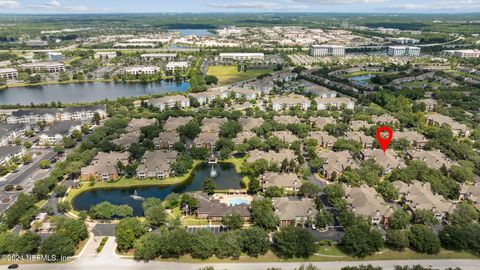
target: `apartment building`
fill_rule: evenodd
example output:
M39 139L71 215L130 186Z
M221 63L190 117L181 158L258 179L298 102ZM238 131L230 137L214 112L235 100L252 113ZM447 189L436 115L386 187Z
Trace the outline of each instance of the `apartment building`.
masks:
M345 48L344 46L334 45L312 45L310 49L310 55L314 57L337 56L345 56Z
M13 111L12 114L7 117L7 123L12 124L20 123L35 124L39 122L45 122L49 125L58 119L58 115L60 111L58 109L38 108L40 109L35 109L21 110Z
M90 163L88 166L81 169L81 179L84 181L94 180L97 181L106 181L115 180L119 178L119 172L117 166L120 161L124 166L128 164L129 152L111 152L107 153L103 152L99 152Z
M175 53L153 53L149 54L144 54L140 55L141 60L144 61L162 60L163 61L172 61L176 59L177 58L177 54Z
M310 107L311 103L309 99L304 96L295 94L293 94L286 96L274 97L271 101L273 110L278 111L286 109L290 109L290 108L298 106L301 110L306 110Z
M158 98L150 99L147 103L147 105L152 106L159 109L160 111L164 111L165 109L169 109L173 108L177 106L182 109L190 107L190 100L188 97L181 95L173 95L171 96L166 96Z
M20 67L24 69L30 70L34 72L44 72L44 71L52 73L56 73L65 72L65 67L63 63L53 62L35 62L37 63L32 63L22 64Z
M82 123L80 121L72 120L68 120L66 121L62 121L55 123L49 127L46 131L41 132L39 135L39 144L44 145L49 145L62 144L65 137L70 137L74 130L82 131L81 130Z
M253 61L251 60L263 61L265 57L266 56L262 53L220 53L219 56L220 60L226 60L245 61Z
M178 153L172 150L156 150L154 151L147 151L142 158L136 172L138 179L145 179L150 178L165 179L171 175L171 166L176 160Z
M117 52L97 52L94 54L94 58L96 59L107 60L112 59L117 57Z
M403 46L391 46L389 47L388 48L388 55L394 57L405 56L412 57L416 57L420 56L421 47Z
M2 68L4 69L0 69L0 79L10 80L14 80L18 78L18 72L16 69L10 68Z
M153 75L159 72L160 72L160 68L156 66L142 66L138 67L130 67L125 69L125 74L136 75Z

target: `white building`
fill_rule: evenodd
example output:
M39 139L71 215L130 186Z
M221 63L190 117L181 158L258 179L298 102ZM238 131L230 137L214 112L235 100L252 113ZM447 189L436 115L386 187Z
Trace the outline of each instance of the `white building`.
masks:
M60 114L60 117L61 121L72 120L83 120L81 121L91 120L95 114L96 113L98 113L99 117L102 119L106 118L107 114L106 109L106 105L102 104L98 104L100 105L94 105L78 107L68 107L63 110Z
M31 70L35 72L47 71L51 73L56 73L63 72L65 71L65 67L63 63L49 62L35 62L37 63L33 63L25 64L21 65L22 68Z
M143 61L162 60L162 61L169 60L169 61L174 60L177 58L177 54L175 53L155 53L151 54L143 54L140 56Z
M221 60L234 60L241 61L256 60L260 60L260 61L264 60L265 56L263 53L220 53L220 55L219 55Z
M71 120L67 121L62 121L55 124L51 126L44 132L40 133L39 138L39 145L50 145L59 144L63 143L63 139L66 137L71 136L74 130L81 130L82 124L80 121Z
M101 59L105 60L112 59L118 56L116 52L97 52L94 54L94 58L97 59Z
M247 100L252 100L257 98L260 97L261 93L260 91L252 89L242 88L236 87L230 90L230 91L234 93L235 94L235 98L244 98Z
M41 108L37 109L21 110L14 111L11 115L7 117L7 124L25 123L29 123L34 124L40 122L45 122L49 124L53 123L58 117L59 109L54 109Z
M159 72L160 72L160 68L155 66L143 66L141 67L132 67L125 69L125 73L127 74L138 75L142 74L149 75L153 75Z
M10 80L19 78L18 77L18 73L16 69L11 68L8 68L4 69L0 69L0 78L3 79Z
M455 57L466 58L479 58L480 56L480 50L455 50L454 49L453 54Z
M190 107L190 100L189 98L182 95L174 95L172 96L166 96L159 98L150 99L147 104L157 108L161 111L162 111L168 108L173 108L178 105L181 108L185 108Z
M185 61L181 61L183 62L170 62L165 66L167 71L173 71L177 69L180 70L184 71L189 67L189 63Z
M317 104L317 110L325 110L329 108L333 108L340 109L344 107L344 108L348 109L353 110L355 106L355 102L351 99L346 97L337 97L335 98L315 98L315 100Z
M49 52L48 51L47 56L50 61L53 61L58 62L63 60L63 54L60 52Z
M310 107L311 103L309 99L305 97L300 95L293 94L291 95L272 98L272 106L273 110L278 111L285 109L289 109L293 107L298 106L303 110L307 110Z
M311 49L310 47L310 52L311 56L315 57L334 56L344 56L345 54L345 48L344 46L334 45L312 45Z
M421 51L420 47L402 46L392 46L388 47L388 55L391 56L395 57L402 56L416 57L420 56L420 51Z

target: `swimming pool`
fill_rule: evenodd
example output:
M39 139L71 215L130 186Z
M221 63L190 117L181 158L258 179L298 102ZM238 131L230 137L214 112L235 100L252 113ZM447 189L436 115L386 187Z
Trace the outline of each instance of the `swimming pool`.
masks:
M248 205L249 203L250 202L246 199L240 198L230 198L227 202L228 205L239 205L243 204Z

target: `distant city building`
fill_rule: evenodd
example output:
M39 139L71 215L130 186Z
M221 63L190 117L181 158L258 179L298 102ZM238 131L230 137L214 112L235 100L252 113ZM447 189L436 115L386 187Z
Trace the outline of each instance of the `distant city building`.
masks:
M143 74L148 75L153 75L159 72L160 72L160 68L155 66L144 66L140 67L132 67L125 69L125 73L128 74L135 75L139 75Z
M16 69L10 68L6 68L4 69L0 69L0 79L4 79L8 80L17 79L18 77L18 73Z
M402 46L392 46L388 47L388 55L391 56L395 57L402 56L416 57L420 56L420 51L421 51L420 47Z
M172 61L170 60L174 60L177 58L177 54L175 53L157 53L155 54L143 54L140 56L143 61L162 60L166 61L167 60Z
M38 40L30 40L25 42L25 45L32 47L44 47L48 46L48 41Z
M480 50L475 50L470 49L466 50L448 50L444 51L444 54L453 56L461 58L479 58L480 56Z
M235 60L239 61L258 60L264 60L265 56L263 53L220 53L220 55L219 55L221 60Z
M169 62L165 67L167 71L181 70L184 71L189 68L189 63L185 61L181 61L183 62Z
M420 42L420 40L416 39L409 38L403 37L399 37L401 38L387 38L385 39L393 43L398 44L405 45L412 44L416 44Z
M344 56L345 54L345 48L344 46L334 45L312 45L311 49L310 47L310 52L311 56L315 57L334 56Z
M63 60L63 54L59 52L49 52L48 51L47 56L50 61L59 62Z
M161 111L162 111L168 108L173 108L177 106L181 108L185 108L190 107L190 99L187 97L180 95L174 95L172 96L165 96L160 98L150 99L147 104L157 108Z
M97 52L94 54L94 58L96 59L100 59L105 60L112 59L118 56L116 52Z
M22 68L34 71L34 72L38 72L47 71L51 73L56 73L63 72L65 71L65 67L63 63L51 62L37 62L35 63L30 63L21 65Z

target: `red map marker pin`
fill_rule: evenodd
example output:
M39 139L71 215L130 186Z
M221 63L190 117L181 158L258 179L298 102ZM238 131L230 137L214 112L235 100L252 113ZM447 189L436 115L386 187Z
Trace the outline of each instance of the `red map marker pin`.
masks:
M384 151L385 153L388 148L393 136L393 133L390 127L386 126L382 126L378 128L376 134L377 139L383 151ZM382 135L383 132L387 132L388 133L388 137L384 138Z

